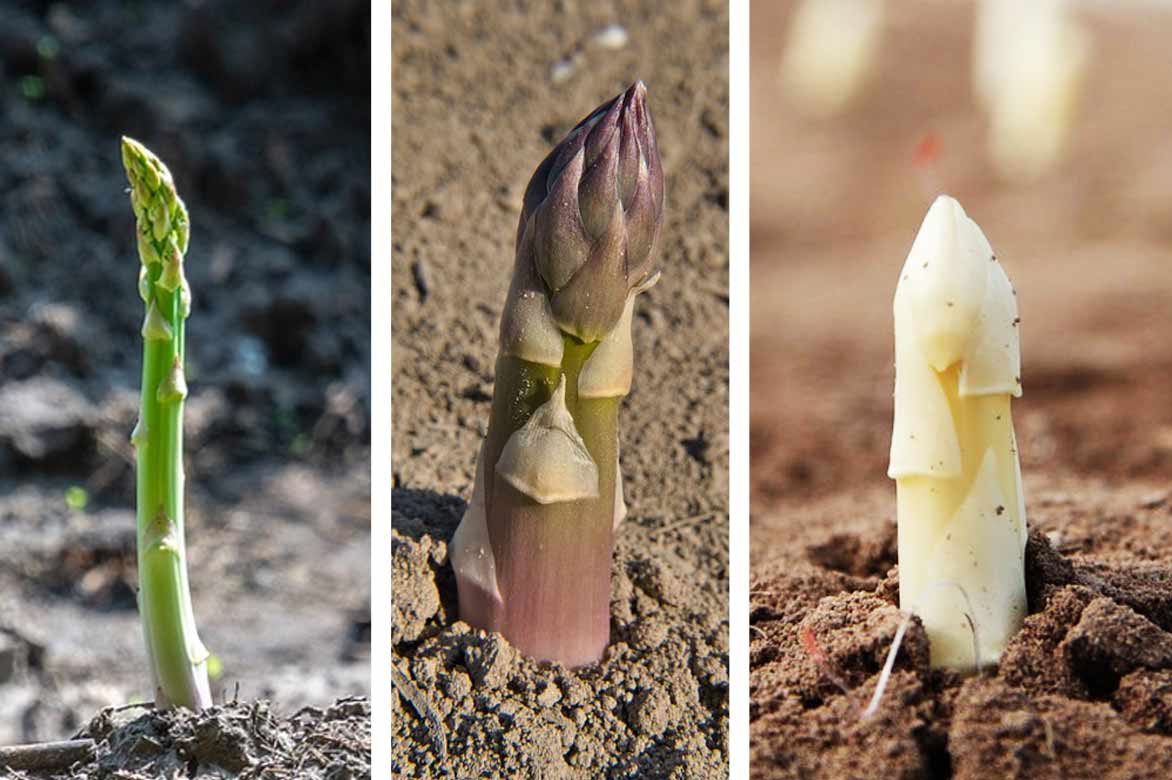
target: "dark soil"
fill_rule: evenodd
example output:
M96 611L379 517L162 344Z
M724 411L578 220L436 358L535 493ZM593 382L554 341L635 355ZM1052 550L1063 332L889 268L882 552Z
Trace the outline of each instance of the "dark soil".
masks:
M364 698L343 699L324 709L306 706L288 718L276 715L266 700L248 703L230 702L197 714L184 710L162 712L133 707L102 709L75 737L91 741L88 757L34 776L45 780L64 778L83 780L133 780L179 776L196 779L233 778L272 778L276 780L348 780L370 776L370 706ZM13 780L31 779L34 775L18 769L10 769Z
M1095 58L1069 160L1032 185L999 182L984 158L985 122L973 106L969 84L971 4L887 3L891 13L872 87L843 116L822 123L797 119L776 84L779 43L792 3L753 4L752 492L751 737L754 778L1163 778L1172 776L1172 344L1172 284L1168 200L1169 85L1131 77L1165 60L1172 15L1155 7L1083 8L1095 36ZM1032 535L1028 551L1030 615L995 669L970 679L928 670L926 636L912 622L878 713L860 720L898 625L894 484L885 477L892 417L892 300L897 275L931 196L912 162L917 143L933 131L942 149L934 175L984 229L1018 290L1023 332L1023 397L1013 405Z
M194 223L186 266L195 298L188 330L187 474L189 563L200 634L220 663L214 697L271 698L282 713L369 691L369 23L366 3L211 2L173 4L6 2L0 9L0 473L0 744L60 739L77 731L98 708L141 700L150 694L135 603L133 458L127 437L137 415L142 305L135 292L138 266L118 136L137 136L169 163ZM280 721L294 739L305 733L299 721Z
M727 585L728 581L727 439L727 13L724 2L681 3L485 4L461 6L399 1L394 7L394 390L395 412L393 516L394 769L401 777L570 778L724 778L728 771ZM488 419L500 312L509 280L521 194L533 170L557 140L583 115L639 77L647 84L667 180L660 284L637 305L634 335L638 368L632 393L622 407L622 467L630 514L618 533L612 587L612 644L601 664L575 671L526 661L501 639L460 623L447 545L471 492L475 459Z

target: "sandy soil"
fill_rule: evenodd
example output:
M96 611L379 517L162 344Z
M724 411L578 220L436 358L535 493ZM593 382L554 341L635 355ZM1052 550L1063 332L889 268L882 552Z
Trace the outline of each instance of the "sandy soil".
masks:
M275 714L367 693L369 642L369 61L365 4L215 3L197 4L2 4L0 42L0 236L0 744L66 738L85 726L100 707L140 701L149 693L135 603L133 461L127 438L137 414L142 306L134 291L138 263L117 140L122 132L141 138L170 164L194 221L187 269L196 302L188 328L187 476L190 572L200 633L220 662L215 698L270 699Z
M996 179L984 155L985 126L970 97L970 3L895 2L871 88L845 115L822 123L801 119L777 88L778 46L792 3L753 4L752 225L752 748L754 777L1166 777L1172 759L1171 636L1172 571L1170 478L1172 474L1172 275L1167 260L1172 238L1170 84L1136 76L1166 63L1172 14L1148 7L1126 11L1084 10L1095 34L1096 55L1069 161L1040 182L1012 186ZM1031 618L997 671L968 681L927 672L923 633L914 625L880 716L864 724L858 719L899 619L894 564L894 487L885 476L891 422L892 344L890 307L896 276L932 194L939 189L958 197L987 234L1018 291L1023 330L1024 396L1014 407L1031 526L1045 534L1030 543ZM942 150L931 187L912 162L916 144L928 133L937 134ZM840 692L828 677L841 676L850 693ZM811 655L804 633L823 651Z
M714 778L727 776L727 16L723 3L697 0L665 7L649 2L519 6L506 3L440 7L422 2L397 2L394 14L394 492L394 765L397 773L415 777ZM638 372L622 414L622 466L631 513L618 535L613 578L612 645L601 664L574 672L521 659L499 636L476 632L457 620L454 584L446 547L471 492L474 462L489 416L498 321L513 262L513 241L522 192L532 171L556 141L583 115L639 77L647 83L667 179L667 202L661 262L663 281L639 302L634 332ZM614 23L623 27L628 40L609 50L598 34Z

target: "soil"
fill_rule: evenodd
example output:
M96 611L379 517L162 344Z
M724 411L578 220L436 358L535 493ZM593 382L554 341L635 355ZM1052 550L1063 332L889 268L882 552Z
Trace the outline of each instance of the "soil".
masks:
M193 218L187 269L196 304L188 326L187 482L189 567L200 634L217 659L214 699L238 699L251 712L260 696L283 714L369 692L369 36L366 3L209 2L183 4L6 2L0 9L0 117L0 350L0 744L62 739L80 730L99 708L141 701L149 692L135 602L133 457L127 437L137 415L142 305L134 290L138 265L118 143L121 133L138 137L168 162ZM271 721L296 741L329 717ZM346 766L368 765L368 748L356 744Z
M1172 274L1167 263L1172 223L1169 199L1169 84L1133 77L1165 61L1172 14L1153 5L1079 7L1095 34L1095 57L1068 160L1040 181L1017 184L997 180L984 154L985 126L969 90L971 3L888 2L890 18L870 87L843 116L820 122L799 117L776 84L778 45L793 3L755 3L752 12L752 409L751 752L756 778L1162 778L1172 776L1172 480ZM985 231L1019 292L1025 396L1013 404L1032 534L1027 554L1030 615L995 670L966 678L927 669L927 637L913 620L877 714L861 718L899 623L894 486L885 476L892 416L893 348L890 306L897 275L932 196L941 189L957 197ZM913 163L917 143L934 133L942 151L934 168L924 171Z
M307 705L286 719L273 714L269 701L229 702L197 714L187 710L143 711L141 707L108 708L100 711L75 737L91 741L87 757L62 766L60 770L35 774L12 768L12 780L58 780L134 780L180 776L197 780L272 778L276 780L348 780L370 776L370 705L365 698L342 699L323 709Z
M723 2L681 3L493 4L453 5L401 2L394 7L394 384L393 591L394 766L397 777L722 778L728 774L727 584L728 580L727 295L727 13ZM511 273L516 222L527 179L552 145L585 114L638 78L646 82L668 183L660 284L639 300L634 331L638 372L622 413L622 467L630 514L617 535L613 572L612 643L601 663L575 671L522 659L499 635L477 631L458 620L455 587L446 549L471 493L475 460L489 415L500 312Z

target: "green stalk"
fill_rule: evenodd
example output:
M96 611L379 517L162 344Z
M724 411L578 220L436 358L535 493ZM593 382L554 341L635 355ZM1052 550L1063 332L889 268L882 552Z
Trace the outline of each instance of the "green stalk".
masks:
M209 654L197 635L187 576L184 531L183 407L187 392L184 373L185 322L190 310L190 290L182 268L188 241L188 217L168 169L155 155L133 139L122 138L122 158L131 186L131 200L137 219L137 237L140 260L139 292L144 302L142 383L139 421L131 437L136 450L137 480L137 539L140 612L158 707L180 706L198 710L212 705L207 668Z

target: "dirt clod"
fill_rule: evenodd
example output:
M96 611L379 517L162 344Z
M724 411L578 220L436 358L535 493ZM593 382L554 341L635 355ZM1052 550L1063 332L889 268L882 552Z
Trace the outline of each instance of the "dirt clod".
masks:
M1146 732L1172 736L1172 670L1153 671L1141 670L1123 676L1112 698L1113 707L1132 725Z
M1164 631L1130 608L1103 597L1092 600L1083 610L1079 622L1069 631L1058 650L1069 659L1070 664L1091 685L1101 685L1139 668L1155 669L1172 668L1172 635Z
M426 625L441 609L439 592L435 585L434 577L423 576L425 571L430 571L434 561L433 551L443 545L427 537L420 543L412 543L395 533L392 543L392 587L401 597L395 599L393 604L394 616L392 621L393 639L395 643L415 640L422 634Z
M481 641L479 637L470 639L464 647L465 663L474 682L479 688L501 688L507 683L516 663L518 652L498 634L489 634Z

